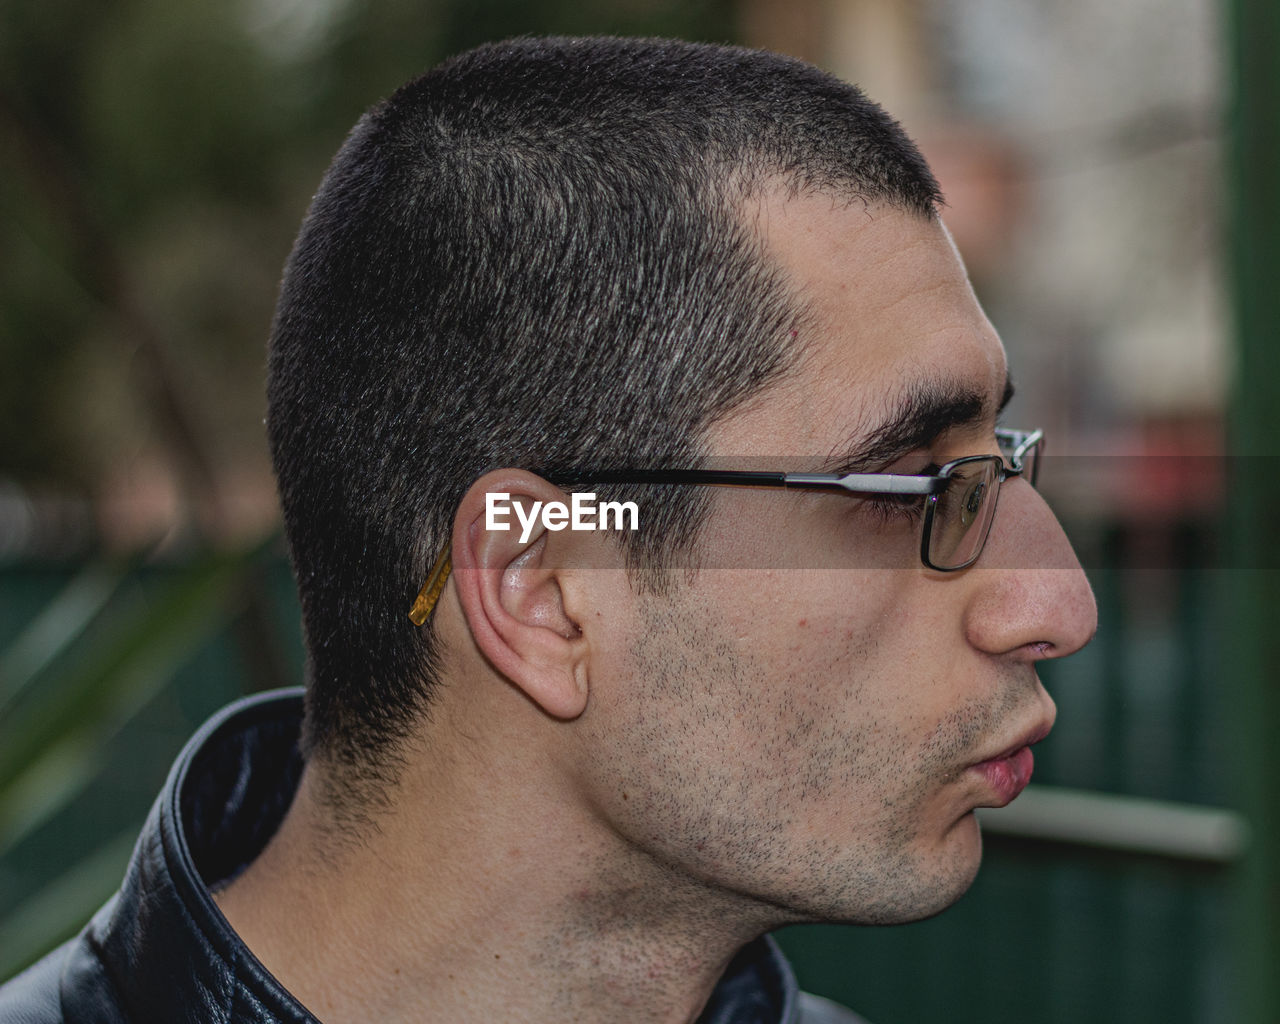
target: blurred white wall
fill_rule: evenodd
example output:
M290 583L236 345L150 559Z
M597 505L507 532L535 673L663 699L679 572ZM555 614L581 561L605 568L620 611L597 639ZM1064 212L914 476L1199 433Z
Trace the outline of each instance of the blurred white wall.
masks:
M949 199L945 215L1013 359L1020 395L1013 414L1053 429L1055 452L1214 448L1217 443L1230 360L1220 270L1218 169L1224 92L1216 8L1209 0L1077 0L1069 4L1034 0L747 0L743 26L750 42L804 56L857 83L898 117L930 157Z

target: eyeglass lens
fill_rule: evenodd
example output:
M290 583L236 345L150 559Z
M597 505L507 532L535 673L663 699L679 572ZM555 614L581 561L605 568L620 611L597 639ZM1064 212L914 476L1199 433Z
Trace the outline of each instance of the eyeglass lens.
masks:
M1000 461L994 458L965 463L952 471L948 488L937 497L933 509L929 548L929 561L936 567L946 569L961 567L976 559L981 551L992 524L1000 481Z

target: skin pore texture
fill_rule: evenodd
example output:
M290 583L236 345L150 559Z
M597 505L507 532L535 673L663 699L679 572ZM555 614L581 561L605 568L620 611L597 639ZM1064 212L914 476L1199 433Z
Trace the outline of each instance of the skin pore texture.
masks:
M918 520L836 494L717 489L699 548L706 567L659 596L630 588L617 546L599 533L545 532L521 546L518 532L483 531L485 492L498 489L531 500L565 500L560 490L522 470L499 470L478 480L459 506L453 538L455 572L435 613L448 664L430 716L404 751L405 772L362 843L335 843L318 796L324 765L309 765L293 807L265 852L217 898L224 913L261 961L326 1024L362 1021L694 1021L735 950L767 929L798 920L905 921L938 912L961 895L976 873L982 848L973 808L1003 802L977 765L1035 739L1051 726L1055 708L1034 672L1038 660L1069 654L1090 640L1097 620L1091 591L1055 518L1025 480L1007 482L984 557L969 570L943 575L920 565ZM812 468L837 462L923 394L979 396L934 439L873 468L910 472L960 456L995 452L995 416L1008 379L1003 351L942 225L883 207L779 192L761 198L752 221L808 306L801 361L787 377L711 428L707 448L725 465L750 453Z

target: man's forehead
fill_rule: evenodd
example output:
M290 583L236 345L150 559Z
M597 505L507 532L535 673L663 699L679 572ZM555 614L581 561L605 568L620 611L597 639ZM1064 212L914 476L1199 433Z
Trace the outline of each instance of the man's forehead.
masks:
M799 191L773 187L756 194L743 212L746 221L760 239L767 253L785 270L795 286L810 299L821 301L825 288L838 290L868 272L880 267L891 273L908 261L932 260L940 270L960 264L952 240L940 219L904 210L882 201L870 201L823 191ZM886 302L898 296L885 295Z
M794 371L719 426L711 438L720 454L733 455L766 451L824 459L837 466L860 449L876 457L892 458L904 442L915 448L953 426L992 426L1010 391L1002 345L976 300L950 238L941 223L883 206L845 203L823 195L784 197L763 198L756 227L767 250L786 274L800 312L792 336L798 352Z

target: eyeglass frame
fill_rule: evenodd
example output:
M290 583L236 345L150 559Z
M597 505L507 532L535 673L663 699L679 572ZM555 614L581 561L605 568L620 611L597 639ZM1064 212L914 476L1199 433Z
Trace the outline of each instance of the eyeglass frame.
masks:
M575 470L556 475L550 482L562 486L585 483L763 487L768 488L839 491L851 494L919 495L928 499L921 529L920 558L925 567L938 572L957 572L972 566L981 556L992 526L1001 485L1009 479L1023 475L1028 454L1042 448L1044 433L1041 429L1023 431L999 428L994 432L1002 454L965 456L949 461L930 474L858 473L794 473L736 470L650 469ZM944 566L934 563L928 555L938 497L945 492L955 471L962 466L999 461L991 512L983 535L973 556L958 565ZM447 543L431 570L408 615L415 625L422 626L435 606L451 571L451 544ZM1036 458L1028 481L1035 487L1040 463Z

